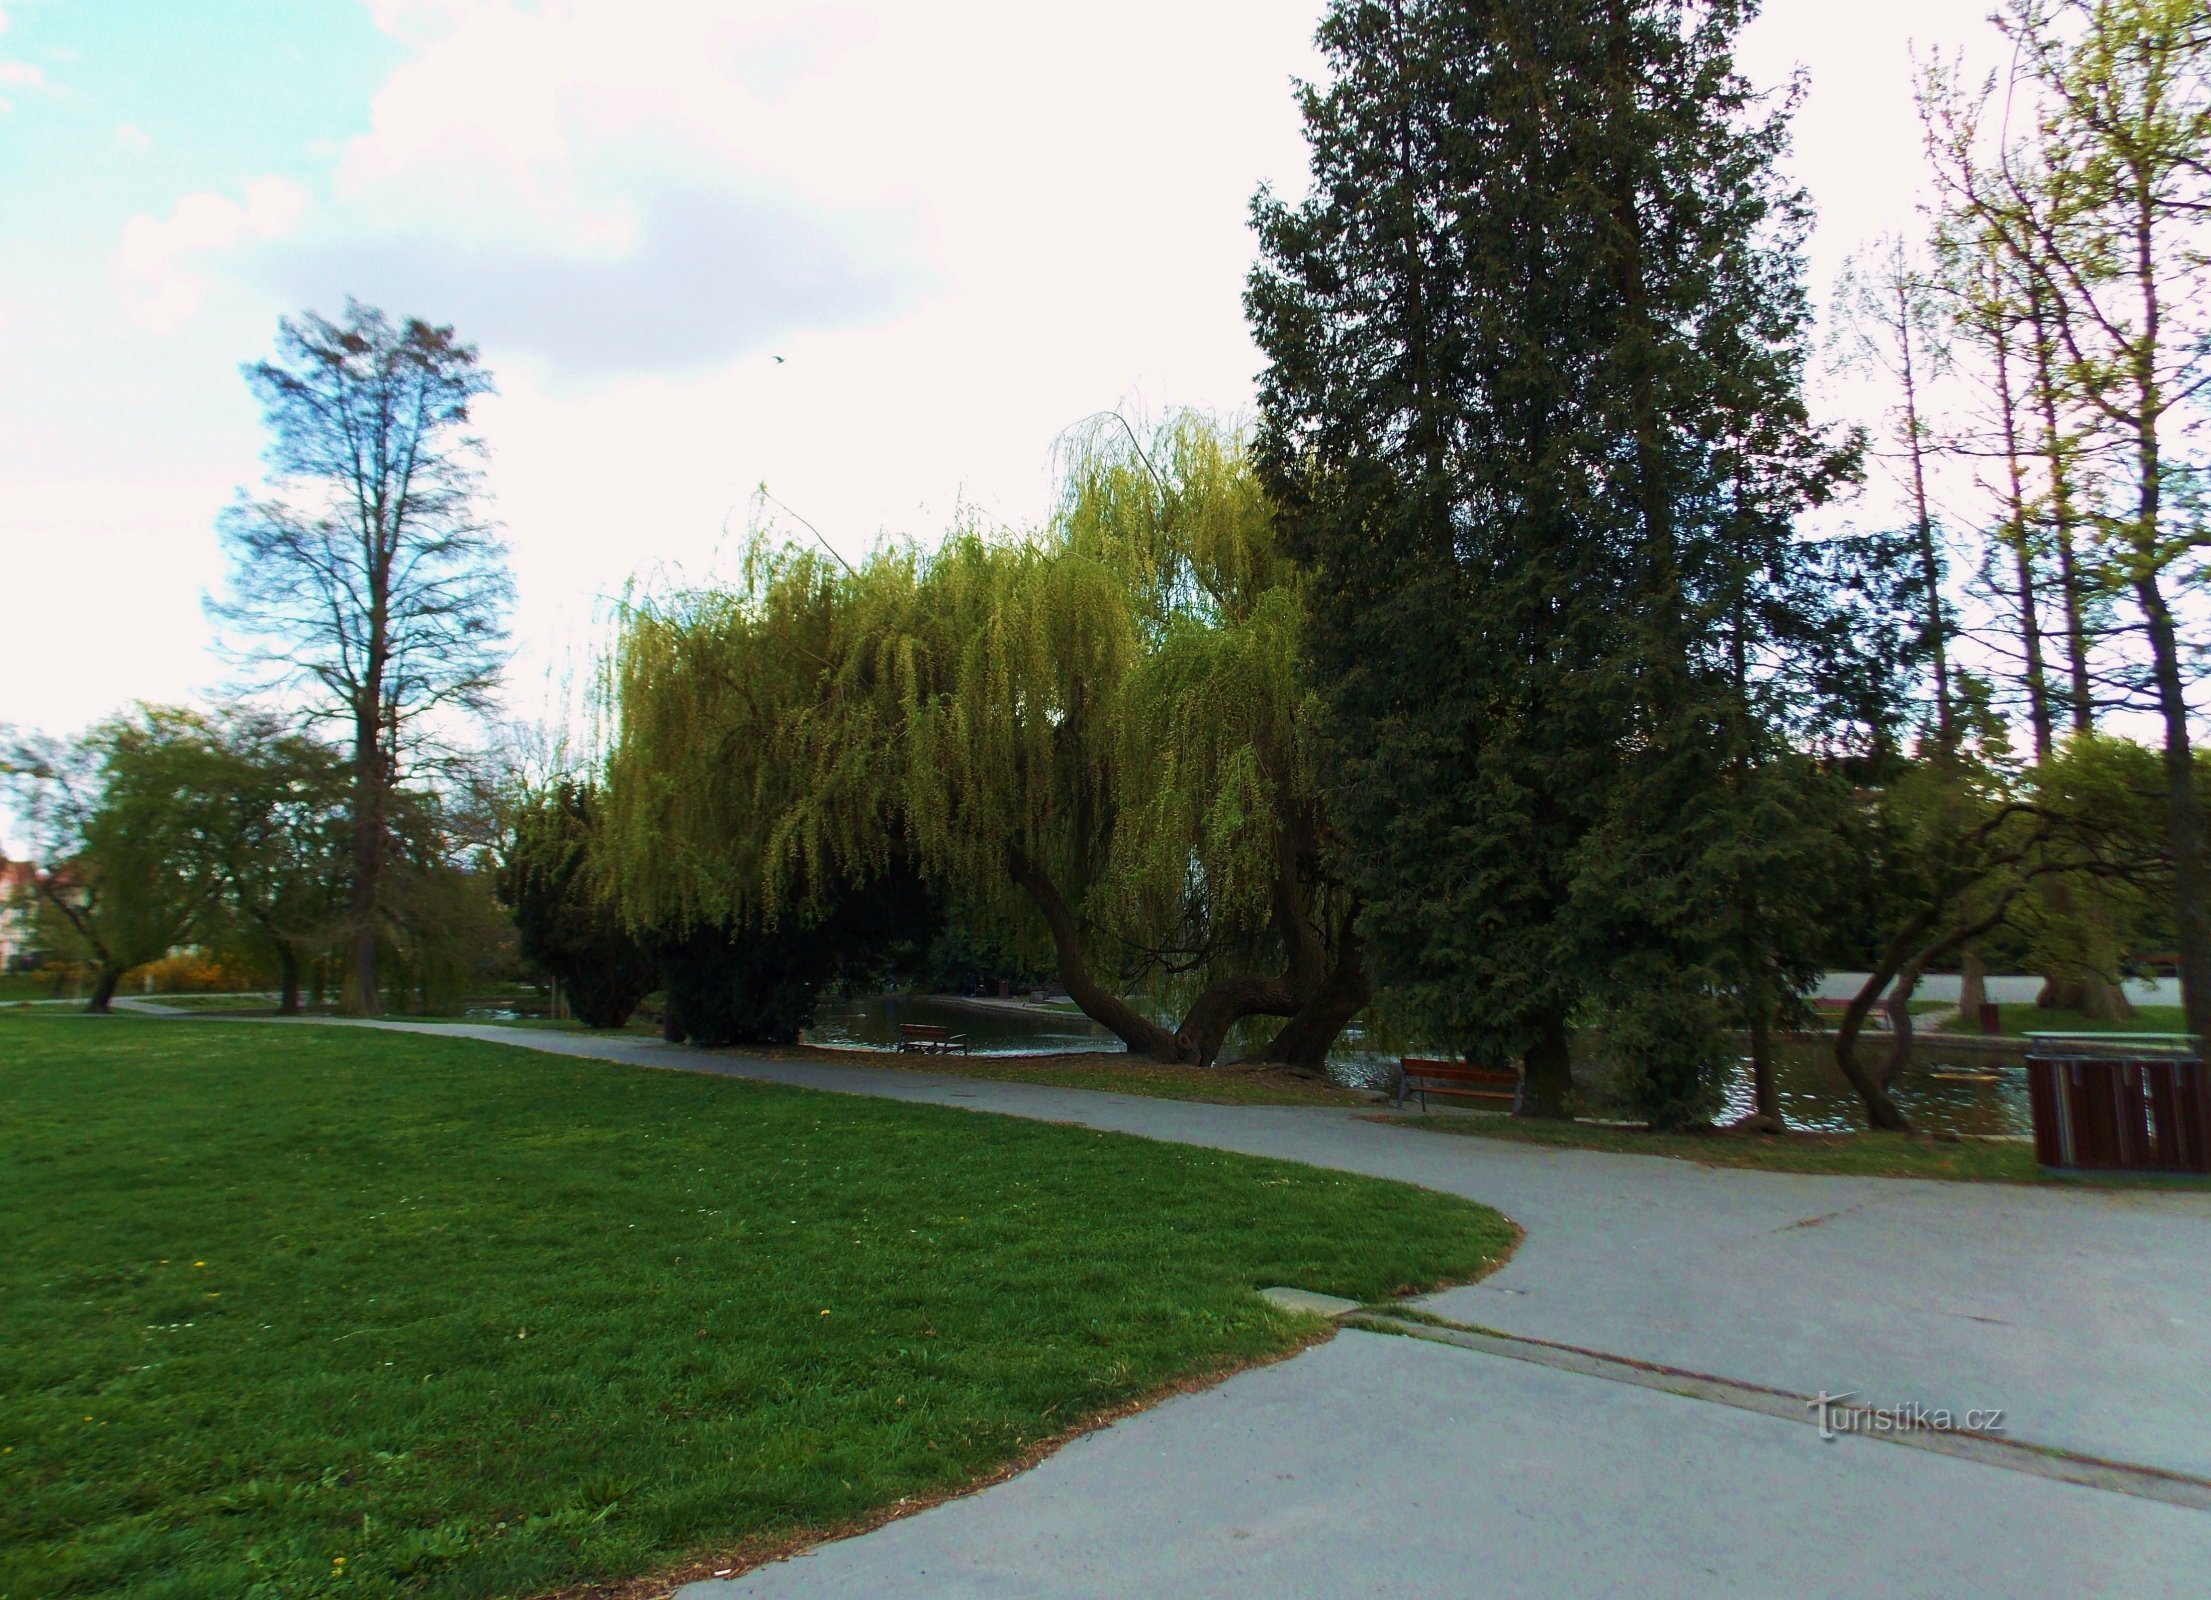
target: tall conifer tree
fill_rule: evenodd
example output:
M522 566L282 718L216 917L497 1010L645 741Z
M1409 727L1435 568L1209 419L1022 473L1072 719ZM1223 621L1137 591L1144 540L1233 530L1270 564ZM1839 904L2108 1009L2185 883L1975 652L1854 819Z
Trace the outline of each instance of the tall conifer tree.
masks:
M1751 981L1738 955L1794 912L1746 877L1745 818L1814 815L1747 781L1777 754L1771 699L1829 634L1793 518L1852 465L1808 426L1799 391L1806 318L1798 250L1805 210L1774 176L1787 108L1764 105L1734 70L1729 47L1751 8L1731 0L1336 0L1320 30L1333 81L1303 94L1314 190L1296 207L1262 195L1254 209L1263 252L1247 300L1267 369L1261 459L1286 509L1290 547L1311 568L1312 660L1328 691L1344 821L1379 965L1413 1009L1471 1051L1525 1060L1528 1110L1555 1114L1567 1103L1569 1020L1601 1016L1634 1098L1655 1122L1694 1121L1717 1106L1722 1026L1793 1003L1793 971Z

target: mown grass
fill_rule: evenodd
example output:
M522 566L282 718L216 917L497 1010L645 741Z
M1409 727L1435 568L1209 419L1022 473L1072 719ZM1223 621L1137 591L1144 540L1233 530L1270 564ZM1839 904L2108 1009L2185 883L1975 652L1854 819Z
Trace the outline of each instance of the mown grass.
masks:
M0 1002L27 1001L66 998L69 992L67 981L59 983L50 975L33 972L19 973L0 974Z
M2015 1037L2037 1032L2120 1032L2181 1033L2186 1027L2184 1012L2180 1006L2138 1005L2132 1018L2124 1022L2097 1021L2075 1011L2039 1008L2030 1003L2002 1005L1999 1009L2002 1034Z
M1833 1175L1913 1178L1974 1182L2153 1185L2211 1191L2211 1180L2190 1177L2048 1176L2038 1165L2028 1141L1961 1137L1952 1140L1880 1132L1760 1134L1731 1131L1660 1133L1602 1123L1544 1121L1481 1112L1374 1118L1430 1131L1553 1147L1664 1157L1714 1166Z
M1364 1299L1481 1274L1509 1248L1510 1226L1491 1210L1404 1186L1073 1128L544 1056L471 1040L355 1030L12 1013L0 1017L0 1510L0 1597L516 1596L743 1556L801 1531L837 1528L969 1483L1088 1418L1175 1383L1288 1351L1314 1332L1250 1292L1279 1281Z

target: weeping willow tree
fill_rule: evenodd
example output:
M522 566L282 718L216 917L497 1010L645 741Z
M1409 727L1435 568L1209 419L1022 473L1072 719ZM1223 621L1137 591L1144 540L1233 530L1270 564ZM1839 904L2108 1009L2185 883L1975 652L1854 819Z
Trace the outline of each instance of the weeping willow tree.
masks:
M1275 547L1272 514L1236 436L1203 417L1180 413L1144 441L1115 417L1070 444L1060 504L1047 528L1022 536L960 526L934 551L883 549L857 571L757 544L734 591L681 595L630 617L607 677L616 730L608 765L604 869L627 916L640 925L813 926L836 898L913 871L974 931L1052 959L1076 1004L1135 1050L1168 1061L1213 1063L1239 1021L1280 1019L1256 1058L1314 1069L1368 994L1351 925L1357 908L1338 883L1308 745L1296 575ZM1161 1023L1131 993L1180 1008L1180 1025Z

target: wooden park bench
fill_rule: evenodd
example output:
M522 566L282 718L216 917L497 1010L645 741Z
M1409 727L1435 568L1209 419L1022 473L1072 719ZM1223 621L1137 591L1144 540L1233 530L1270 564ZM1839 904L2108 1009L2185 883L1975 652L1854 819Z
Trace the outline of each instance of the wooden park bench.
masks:
M1518 1070L1481 1068L1446 1060L1406 1057L1401 1060L1396 1081L1396 1106L1402 1108L1409 1094L1418 1096L1425 1113L1429 1096L1467 1100L1509 1111L1517 1107L1520 1081Z
M952 1034L944 1026L910 1023L900 1023L897 1051L923 1053L970 1053L966 1036Z

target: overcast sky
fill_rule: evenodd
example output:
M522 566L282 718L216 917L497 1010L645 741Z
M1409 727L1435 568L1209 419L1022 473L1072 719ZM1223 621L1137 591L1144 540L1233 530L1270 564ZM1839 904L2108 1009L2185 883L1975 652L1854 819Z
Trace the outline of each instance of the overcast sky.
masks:
M218 683L199 598L221 575L214 514L258 473L259 422L237 367L266 353L281 312L358 297L455 326L479 346L502 391L479 415L520 589L514 712L541 717L588 655L594 617L628 580L707 575L762 482L850 554L886 535L933 537L963 503L1015 523L1043 512L1055 436L1102 407L1246 409L1258 360L1240 316L1253 189L1302 190L1303 154L1289 82L1312 72L1317 0L1125 0L1117 6L870 0L838 5L648 0L0 0L0 720L68 731L134 699L186 700ZM1795 162L1820 207L1813 280L1824 288L1846 251L1882 229L1908 225L1923 183L1909 90L1911 47L1991 49L1985 0L1775 0L1744 42L1742 64L1763 85L1810 73Z

